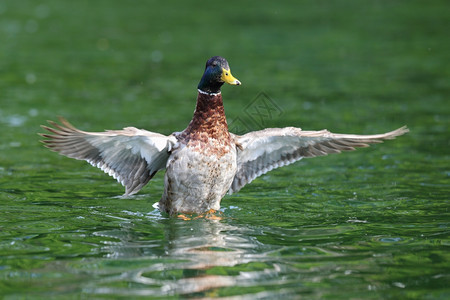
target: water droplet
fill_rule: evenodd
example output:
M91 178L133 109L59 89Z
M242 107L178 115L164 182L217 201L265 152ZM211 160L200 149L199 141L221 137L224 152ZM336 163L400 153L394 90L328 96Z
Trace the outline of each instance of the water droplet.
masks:
M307 101L306 101L302 103L303 109L306 110L310 110L312 107L312 103Z
M400 288L405 288L406 286L406 285L400 282L394 282L393 285Z
M396 237L387 237L383 238L380 238L380 241L383 242L390 243L394 242L398 242L402 241L402 238Z
M18 127L23 125L27 119L25 116L17 115L13 115L6 117L5 122L6 123L11 127Z
M35 20L28 20L25 25L25 31L29 33L35 33L38 29L39 25L38 24Z
M20 142L16 142L14 141L9 143L10 147L15 148L20 147L22 144Z
M36 81L36 75L32 73L27 73L25 77L26 82L29 84L34 84Z
M20 32L21 30L21 26L19 22L17 21L12 21L8 22L4 25L3 30L8 33L12 35L14 35Z
M35 14L38 18L43 19L49 16L50 12L50 8L46 5L44 4L40 4L42 5L37 6L35 10Z
M37 109L33 108L31 108L28 112L28 114L32 117L34 117L38 115L38 113L39 113Z
M157 63L161 62L163 58L163 54L162 52L158 50L154 50L151 54L151 58L153 62Z

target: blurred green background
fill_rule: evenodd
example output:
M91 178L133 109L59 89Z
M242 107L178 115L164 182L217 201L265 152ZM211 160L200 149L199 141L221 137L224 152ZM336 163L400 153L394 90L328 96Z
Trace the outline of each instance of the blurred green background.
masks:
M228 122L239 118L249 130L261 129L244 111L262 91L280 108L281 114L266 118L267 127L294 126L309 130L329 129L334 132L368 134L389 131L406 124L412 130L408 135L376 147L351 153L310 160L276 171L244 188L238 195L225 198L222 205L231 210L233 219L224 223L245 229L240 237L248 237L258 253L283 247L282 232L312 225L348 226L349 212L367 218L346 246L359 248L359 240L370 239L371 254L395 258L387 264L369 260L365 255L352 259L350 264L368 264L371 276L357 275L350 281L317 280L322 274L302 273L306 282L314 282L304 294L316 297L361 298L370 281L368 298L446 298L448 294L448 219L449 172L450 60L450 6L447 1L374 0L324 1L85 1L30 1L0 0L0 173L0 275L0 283L6 294L21 296L20 288L34 274L49 272L43 261L55 261L61 264L85 259L95 252L101 258L110 255L94 233L106 224L110 215L128 218L142 229L148 239L165 243L158 238L169 227L189 234L190 230L173 221L150 222L155 228L143 229L149 222L142 214L152 210L150 203L158 201L163 187L162 174L158 174L149 187L144 188L141 201L115 199L124 191L121 186L101 172L82 163L61 157L43 148L38 141L39 125L60 115L82 130L97 131L133 126L165 134L183 130L191 119L199 82L207 58L217 55L227 58L233 73L244 85L237 87L226 86L222 89ZM92 224L84 228L89 244L71 251L57 244L82 227L82 218L89 219L92 207L100 210ZM96 275L89 274L78 281L76 288L66 285L60 289L86 293L85 284L97 284ZM251 283L237 291L216 290L214 294L183 294L190 296L239 295L253 292ZM389 247L378 236L377 222L381 222L384 236L400 236L401 241L417 241L414 248L393 238ZM279 253L281 266L288 264L282 259L303 258L309 254L290 249ZM56 287L62 283L47 279L40 295L58 294ZM309 238L305 232L288 231L293 245ZM338 249L339 256L330 255L330 277L342 263ZM351 232L329 237L328 245L339 245ZM44 229L49 219L58 228L65 228L65 238L61 234L62 229ZM293 284L286 289L297 295L305 291ZM281 273L290 278L299 272L286 268ZM36 250L27 246L44 244L47 250ZM74 274L69 267L63 267L59 274ZM132 217L123 213L125 208L137 214ZM260 226L271 233L261 237ZM310 247L316 247L316 237L311 237ZM263 289L265 280L254 280ZM323 239L330 228L323 228ZM13 241L21 247L11 249Z
M30 108L38 111L40 121L61 114L75 121L92 122L93 130L108 115L110 128L132 123L168 133L189 122L195 102L196 86L202 73L206 59L214 55L221 55L229 60L232 70L243 83L242 87L225 89L225 102L230 119L262 90L268 93L286 112L285 118L273 122L318 129L324 127L335 130L388 129L382 124L395 118L398 125L428 122L431 127L445 116L436 119L435 112L448 112L448 105L443 105L449 88L448 75L449 42L445 39L448 22L448 5L443 1L431 1L423 5L421 1L368 1L363 4L356 1L298 1L287 4L272 2L203 2L101 1L54 2L50 1L2 1L0 8L1 18L1 94L3 116L29 114ZM420 115L409 112L408 107L423 105ZM344 105L348 109L329 114Z

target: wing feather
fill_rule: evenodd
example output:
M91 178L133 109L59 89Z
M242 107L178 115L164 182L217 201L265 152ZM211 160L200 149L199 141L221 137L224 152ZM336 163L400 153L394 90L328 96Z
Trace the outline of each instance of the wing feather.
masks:
M376 143L380 143L384 140L388 140L404 134L410 131L404 126L393 131L382 134L369 135L337 134L332 133L327 130L313 131L304 131L299 128L292 127L280 128L270 128L259 131L250 132L242 136L232 135L237 145L237 172L229 191L231 193L239 191L243 186L252 181L257 177L266 173L276 168L288 165L306 157L311 157L322 156L333 153L339 153L343 151L351 151L359 147L367 147L371 144Z
M106 173L114 178L126 188L125 194L130 195L136 193L155 175L158 170L164 169L171 150L176 143L176 138L172 135L168 136L139 129L132 127L128 127L121 130L113 130L102 132L87 132L79 130L64 119L60 118L61 124L51 121L47 121L52 127L44 126L40 126L44 129L50 132L50 134L39 134L47 139L42 141L49 149L71 158L87 161L92 165L102 170Z

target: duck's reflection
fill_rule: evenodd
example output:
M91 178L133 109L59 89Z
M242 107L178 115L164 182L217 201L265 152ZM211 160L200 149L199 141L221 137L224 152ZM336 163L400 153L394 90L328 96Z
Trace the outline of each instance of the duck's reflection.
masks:
M157 263L126 273L127 280L147 286L152 288L145 292L141 290L145 294L182 294L197 293L223 287L234 286L241 280L242 273L230 267L256 260L256 256L261 257L261 251L256 249L262 246L255 238L245 233L243 229L228 224L226 220L214 220L202 218L194 220L186 221L173 218L161 218L157 227L162 231L162 239L158 240L159 245L152 245L156 242L152 239L150 245L141 244L137 246L135 241L142 238L138 232L134 231L130 224L124 223L120 237L116 235L121 241L113 245L109 245L108 258L139 258L159 255L157 256L165 261Z
M221 287L234 286L239 277L229 272L231 268L225 268L248 262L249 258L248 255L251 249L257 248L257 242L248 237L243 236L238 228L220 220L199 219L192 221L181 221L177 220L170 226L167 225L165 235L167 239L166 248L168 256L175 258L179 258L188 262L183 265L183 275L172 288L175 288L177 293L192 293L199 292Z

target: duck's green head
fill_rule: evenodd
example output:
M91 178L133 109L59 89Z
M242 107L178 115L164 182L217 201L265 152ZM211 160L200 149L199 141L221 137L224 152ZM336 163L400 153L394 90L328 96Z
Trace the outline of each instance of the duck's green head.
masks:
M202 91L208 93L216 93L220 92L220 89L223 84L226 83L233 85L240 85L241 83L239 80L232 76L228 63L223 57L218 56L214 56L207 61L205 71L199 83L198 88Z

